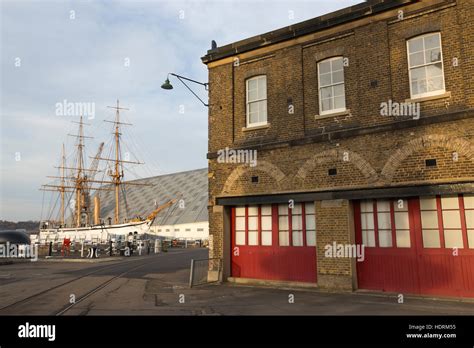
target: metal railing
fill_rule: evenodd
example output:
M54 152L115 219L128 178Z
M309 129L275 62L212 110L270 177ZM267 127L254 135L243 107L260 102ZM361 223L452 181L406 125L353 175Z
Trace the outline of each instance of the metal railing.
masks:
M208 258L206 259L192 259L191 262L189 285L190 288L194 286L199 285L213 283L221 281L222 271L222 265L223 263L221 258Z

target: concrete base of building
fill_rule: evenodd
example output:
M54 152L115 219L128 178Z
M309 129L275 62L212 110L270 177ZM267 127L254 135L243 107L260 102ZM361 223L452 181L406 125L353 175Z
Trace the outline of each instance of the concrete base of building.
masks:
M354 286L352 277L348 276L336 275L328 275L318 274L318 284L321 289L333 290L340 291L351 291L356 290L355 286Z
M221 276L220 278L221 272L217 271L208 271L208 282L214 282L221 281Z
M241 285L246 285L265 286L279 288L285 288L292 289L296 288L309 289L318 289L318 283L310 283L289 281L267 280L247 278L228 277L227 280L228 282Z

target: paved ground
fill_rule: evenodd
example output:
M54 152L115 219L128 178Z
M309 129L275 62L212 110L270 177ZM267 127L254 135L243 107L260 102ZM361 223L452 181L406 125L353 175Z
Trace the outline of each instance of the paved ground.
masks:
M0 266L0 308L44 291L44 293L5 309L0 310L0 314L55 314L68 307L71 293L79 300L85 293L90 295L66 311L65 315L256 315L354 315L359 314L392 315L434 315L453 314L474 315L474 302L453 301L405 297L405 303L399 304L396 297L381 294L353 293L330 293L313 290L288 290L230 285L210 285L188 288L190 258L198 259L207 257L207 249L181 249L158 255L97 263L50 262L22 263ZM69 281L71 282L50 291L46 290ZM91 290L102 285L95 293L89 294Z

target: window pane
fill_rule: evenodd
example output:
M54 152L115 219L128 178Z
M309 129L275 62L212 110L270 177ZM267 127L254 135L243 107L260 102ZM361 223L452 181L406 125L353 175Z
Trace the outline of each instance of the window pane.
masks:
M443 220L443 224L444 228L461 228L460 213L459 211L444 211L442 212Z
M309 230L315 230L315 215L306 215L306 229Z
M248 229L251 230L257 230L258 228L258 217L256 216L249 216L248 221Z
M410 54L409 58L410 66L411 67L422 65L425 63L424 56L423 52L416 52L418 53Z
M235 235L236 237L236 245L245 245L245 232L243 231L237 231Z
M436 211L422 211L421 213L422 227L425 228L438 228L438 216Z
M474 210L465 210L465 212L466 224L467 228L474 228Z
M423 50L423 39L422 37L414 39L410 40L409 41L409 52L412 53Z
M319 79L320 87L322 87L327 86L331 84L331 74L329 73L325 74L320 74Z
M332 97L333 96L332 87L324 87L326 88L321 88L321 99L327 99Z
M258 113L256 112L254 113L250 113L249 116L249 122L250 124L257 123L258 123Z
M424 230L422 231L423 239L423 244L425 248L440 248L440 240L439 231L437 230Z
M302 212L302 204L300 203L296 203L298 204L294 204L294 206L292 210L292 214L301 214Z
M279 232L279 245L282 246L289 246L289 232Z
M462 248L464 247L462 235L462 230L444 230L445 246L447 248L452 248L456 247L458 248Z
M408 230L409 228L409 216L408 212L395 212L395 226L397 230L401 229L401 230L405 229Z
M271 205L262 205L261 208L261 214L264 215L271 215L272 213L272 209Z
M248 240L248 245L258 245L258 232L256 231L249 231L248 234L249 242Z
M288 215L288 206L289 208L288 204L279 204L278 207L278 214L281 215Z
M422 93L418 88L418 83L416 82L412 82L411 85L411 91L413 95L416 95Z
M256 78L253 78L248 80L248 87L249 91L253 90L257 90L258 86L258 83Z
M429 78L427 81L427 91L430 92L442 90L444 90L443 78L441 76L439 77Z
M428 90L426 79L422 79L417 81L417 89L418 93L423 94L421 93L426 93Z
M343 58L341 57L338 58L331 61L332 65L332 71L336 71L344 69L343 68Z
M272 244L272 232L270 231L262 231L262 245L267 246L273 245Z
M363 244L367 247L375 247L375 234L374 230L363 230L362 232L362 236Z
M295 246L303 246L303 235L301 231L293 231L292 236L292 245Z
M306 242L307 246L315 246L316 244L316 234L315 230L307 230L306 233Z
M378 216L378 228L381 229L390 229L391 227L391 220L390 213L386 213L384 212L382 213L378 213L377 218Z
M391 247L392 245L392 234L391 230L380 230L378 231L379 235L379 246L382 247Z
M442 64L440 63L435 63L437 64L433 64L427 65L427 72L426 70L427 76L428 78L437 77L441 77L442 75Z
M326 61L318 64L319 68L319 73L321 74L328 73L332 70L331 69L330 61Z
M272 226L272 217L270 216L262 216L261 219L262 226L262 230L271 230Z
M470 248L474 248L474 229L472 230L467 230L468 239L469 247Z
M249 112L252 113L258 113L259 109L259 107L258 102L253 102L249 104Z
M323 100L322 101L322 111L327 111L332 109L332 103L331 99L325 99Z
M344 96L344 84L340 84L335 86L334 87L334 96Z
M279 219L279 229L280 231L284 230L288 230L288 216L280 216Z
M437 32L436 34L428 35L424 37L424 41L425 49L429 49L437 47L440 47L440 36Z
M332 83L334 84L344 82L344 74L342 70L341 71L337 71L332 74Z
M248 209L248 215L251 216L258 216L258 207L256 206L249 206Z
M302 215L293 215L292 218L292 229L295 230L302 230Z
M390 212L390 201L384 200L378 200L377 203L377 211L380 212Z
M345 108L345 97L343 96L339 96L341 97L335 97L334 100L334 108L337 109L341 109Z
M474 195L464 195L464 205L465 209L474 209Z
M434 197L425 197L420 199L420 206L421 210L435 210L437 209L436 198Z
M410 231L408 230L398 230L397 228L396 235L396 239L397 247L400 248L410 248L411 245L410 240Z
M439 48L438 48L426 51L425 52L425 62L428 63L440 62L441 60L441 52ZM441 63L438 64L441 66Z
M245 230L245 217L236 217L236 230Z
M372 212L373 210L373 202L371 201L362 201L361 204L361 212Z
M414 68L410 70L411 74L411 80L414 82L424 80L426 79L426 74L425 67L417 67L419 68Z
M374 222L373 213L363 213L365 214L361 214L361 226L363 230L368 229L374 229Z
M251 102L257 99L258 97L258 92L255 88L254 90L249 90L248 93L248 102Z
M315 208L314 203L305 203L305 213L308 214L315 214Z
M245 216L245 207L236 207L236 216Z

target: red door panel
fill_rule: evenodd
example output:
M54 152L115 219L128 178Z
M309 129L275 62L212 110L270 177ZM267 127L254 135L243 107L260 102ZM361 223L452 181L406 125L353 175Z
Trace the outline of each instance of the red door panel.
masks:
M306 246L306 236L304 240L303 246L291 246L291 241L289 246L279 246L279 239L278 216L278 206L272 205L272 224L271 228L272 240L272 245L268 246L262 245L262 239L261 214L259 208L259 229L258 233L259 237L259 245L248 245L248 220L246 223L246 241L245 245L237 245L236 240L236 209L232 207L232 248L231 252L232 258L231 272L233 277L250 278L256 279L289 281L310 282L316 282L317 278L316 257L316 246ZM303 235L305 236L305 222L303 223ZM289 236L291 236L291 221L288 226L290 226ZM301 220L305 221L304 216Z
M418 197L408 199L408 206L411 248L383 247L377 245L365 248L365 262L357 262L358 287L362 289L418 294L464 297L474 297L474 249L468 247L466 226L462 196L459 197L464 248L457 249L457 256L453 255L453 248L446 248L443 229L443 215L441 207L441 198L437 196L437 212L439 219L439 237L441 248L424 248L423 241L420 201ZM361 213L360 202L354 202L355 216L356 242L362 243ZM374 223L375 230L378 224ZM376 215L376 207L374 213Z

